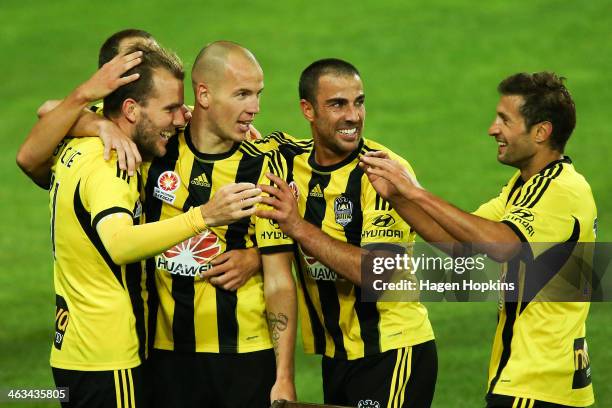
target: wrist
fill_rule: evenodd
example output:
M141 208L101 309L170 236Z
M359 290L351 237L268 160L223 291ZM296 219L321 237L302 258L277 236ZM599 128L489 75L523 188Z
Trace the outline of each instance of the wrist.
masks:
M90 102L92 102L83 89L81 85L76 88L66 99L81 106L81 108L85 108Z
M308 226L306 225L307 221L306 222L303 218L299 217L294 223L292 229L286 233L290 236L290 237L297 241L300 241L306 235Z

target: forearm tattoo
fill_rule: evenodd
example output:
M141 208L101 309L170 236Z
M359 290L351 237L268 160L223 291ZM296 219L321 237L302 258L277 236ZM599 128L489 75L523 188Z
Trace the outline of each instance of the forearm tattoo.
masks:
M274 348L275 354L278 358L278 344L281 336L281 332L285 331L288 325L289 319L287 316L282 313L275 314L270 312L267 315L268 324Z

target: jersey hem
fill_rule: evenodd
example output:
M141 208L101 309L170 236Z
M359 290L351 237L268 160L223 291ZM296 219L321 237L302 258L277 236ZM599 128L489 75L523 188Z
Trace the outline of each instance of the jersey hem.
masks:
M218 354L241 354L251 352L267 350L273 348L273 345L270 343L266 343L262 344L258 344L247 347L240 347L240 348L224 346L225 347L203 346L197 346L193 352L217 353ZM153 348L155 349L169 351L175 351L175 345L172 343L155 343Z
M65 362L54 360L50 360L51 367L60 369L80 371L108 371L124 369L128 369L138 367L141 363L140 359L118 362L99 364L91 364L93 363L84 364Z
M435 339L434 333L432 333L425 336L417 338L411 341L401 341L396 343L388 344L385 348L381 348L380 352L376 353L366 354L365 353L353 354L347 352L347 359L342 358L342 360L354 360L383 353L387 351L392 350L399 349L405 347L410 347L422 344ZM304 345L304 352L310 354L316 354L324 356L331 358L336 358L333 354L325 353L316 353L313 345L312 347Z
M493 391L493 394L510 396L515 397L533 399L546 402L576 407L583 407L592 405L595 402L593 397L583 400L569 400L561 399L557 397L542 393L535 393L514 388L512 389L496 386Z

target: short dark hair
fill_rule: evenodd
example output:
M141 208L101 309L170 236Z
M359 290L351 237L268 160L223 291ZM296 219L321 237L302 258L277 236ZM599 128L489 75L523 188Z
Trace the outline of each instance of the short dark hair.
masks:
M552 123L552 131L550 142L553 149L563 153L566 144L576 124L576 114L574 101L564 84L565 78L550 72L539 72L534 74L524 73L517 73L503 80L498 86L499 93L503 95L518 95L523 97L524 103L520 108L520 112L524 118L526 127L528 131L535 124L545 121Z
M316 106L316 96L319 78L324 75L331 74L339 76L348 76L355 75L360 76L359 71L353 65L346 61L334 58L329 58L316 61L309 65L301 74L299 82L299 97L308 101L312 104Z
M139 51L143 51L142 62L125 73L124 76L128 76L138 72L139 78L136 80L120 87L104 98L104 115L109 118L114 117L121 111L122 104L126 99L131 98L140 104L146 106L148 98L155 94L153 81L154 71L160 69L165 70L172 74L178 80L183 81L184 77L184 72L182 62L176 54L157 45L150 45L138 44L129 48L128 53Z
M102 45L99 51L98 66L99 68L106 63L113 59L119 53L119 45L121 41L127 38L136 37L146 39L153 39L153 36L149 32L138 29L126 29L115 33L108 38Z

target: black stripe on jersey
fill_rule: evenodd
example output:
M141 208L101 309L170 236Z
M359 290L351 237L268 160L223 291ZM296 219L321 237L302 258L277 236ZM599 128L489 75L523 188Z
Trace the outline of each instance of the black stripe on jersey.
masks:
M580 224L574 216L573 232L566 242L555 245L540 255L531 262L527 262L526 267L524 290L519 314L523 312L530 303L542 289L561 269L565 265L572 255L577 244L580 234Z
M164 171L170 170L174 170L178 157L179 137L172 137L166 146L167 152L163 158L158 158L154 159L148 172L147 182L145 186L145 199L143 207L144 209L146 222L154 222L160 219L163 202L153 197L153 192L159 177ZM148 350L152 350L155 337L155 332L159 302L159 297L155 285L155 258L151 257L146 260L146 283L149 296L147 301L148 309Z
M364 343L364 355L371 355L381 353L380 344L380 333L379 329L380 315L375 302L361 302L361 287L355 286L355 301L354 308L360 325L361 337ZM349 175L345 192L345 196L353 203L353 212L351 222L344 227L345 235L348 243L355 246L360 247L363 227L363 214L361 206L361 181L364 174L362 169L356 165Z
M121 170L119 166L119 162L117 162L116 165L116 177L120 178L128 182L129 184L129 178L126 170Z
M280 151L273 151L267 156L269 157L268 170L277 176L283 178L284 176L282 169L281 156L281 155Z
M528 208L533 208L541 198L553 179L557 178L561 173L564 167L560 164L558 164L555 169L547 178L546 176L546 181L544 185L541 189L536 197L530 202L525 206Z
M306 286L305 275L307 272L302 269L302 265L299 260L301 256L296 244L294 248L294 257L297 261L295 263L297 270L297 276L303 289L302 292L303 293L313 335L314 346L315 348L314 353L323 355L325 353L326 343L324 328L321 322L318 318L317 312Z
M522 206L532 198L535 193L540 187L541 185L544 181L544 175L537 175L532 182L527 188L522 198L517 204L517 206Z
M247 141L245 141L240 144L240 148L239 148L242 153L246 154L254 157L265 154L263 152Z
M316 283L318 289L321 309L324 317L324 323L334 342L335 348L334 358L347 359L346 349L343 340L343 334L339 325L340 313L340 306L335 281L317 280ZM317 227L321 229L326 209L326 201L324 197L315 197L308 194L304 219ZM307 189L310 193L318 184L323 192L329 184L332 175L313 172ZM317 318L316 314L310 318Z
M174 350L179 351L194 352L196 347L195 323L194 319L195 311L195 289L193 277L172 274L172 296L175 302L173 317L173 329ZM189 183L188 190L188 195L183 206L183 212L188 211L191 207L198 206L205 203L210 199L211 191L211 187L193 185ZM193 165L190 172L189 181L205 173L207 180L212 180L212 176L214 167L214 161L194 161Z
M506 205L508 204L512 197L515 192L521 188L524 184L524 180L519 176L512 187L509 193L507 198ZM516 196L513 202L513 205L517 205L517 202L521 196L519 192Z
M237 292L227 291L216 287L217 313L217 321L219 344L221 351L233 353L238 352L238 335L239 329L237 317ZM249 156L243 156L239 163L235 178L235 182L248 182L257 184L265 158L262 154L255 157ZM229 225L225 235L226 245L226 251L246 248L246 237L248 233L248 228L250 224L250 218L247 217Z
M513 328L517 315L517 301L510 302L506 301L505 306L506 319L502 331L502 352L495 376L491 381L488 392L493 393L494 388L500 377L502 371L505 367L510 357L511 349L511 342L513 335ZM518 283L520 263L519 257L515 257L514 259L508 262L508 270L506 276L506 282L513 282L515 288L519 288L519 281Z
M121 207L112 207L102 211L95 216L91 223L92 227L96 227L99 221L103 218L109 215L119 213L127 213L132 219L133 217L132 211L129 210Z
M146 358L146 329L145 322L144 301L142 298L142 289L141 284L143 271L142 270L141 262L140 261L126 265L126 280L127 288L132 306L133 312L136 319L135 327L139 342L139 355L142 361L144 362Z
M80 182L79 180L75 190L73 202L73 206L75 214L83 230L88 237L91 243L92 243L116 278L120 285L123 287L123 283L121 277L121 266L114 263L105 248L95 228L91 226L90 222L91 218L91 214L85 209L80 197Z

